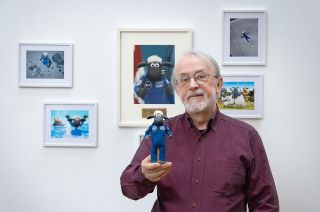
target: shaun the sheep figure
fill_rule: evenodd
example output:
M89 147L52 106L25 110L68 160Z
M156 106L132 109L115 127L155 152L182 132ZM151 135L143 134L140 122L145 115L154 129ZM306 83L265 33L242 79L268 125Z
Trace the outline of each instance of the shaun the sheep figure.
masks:
M250 43L252 39L251 38L249 35L249 32L247 32L243 31L241 34L241 38L243 38L249 43Z
M172 86L170 82L165 75L165 71L161 68L166 67L174 68L174 64L170 62L162 62L162 58L156 55L153 55L147 58L147 62L142 62L137 65L137 68L147 67L146 74L142 75L139 80L134 86L134 90L137 96L141 98L144 102L144 104L174 104L174 91Z
M51 66L52 62L50 58L49 57L47 52L44 52L41 56L40 60L44 66L45 66L49 69Z
M70 118L70 115L67 114L66 116L67 120L70 124L73 127L77 128L81 127L86 120L88 116L86 115L84 115L82 119L78 116L73 117L75 118Z
M168 118L164 116L163 115L162 111L158 110L156 110L152 116L147 117L147 119L155 118L154 119L154 120L145 133L145 137L148 138L151 134L151 144L152 142L151 149L151 162L154 163L159 161L161 163L165 163L166 159L166 155L165 134L171 139L172 138L172 134L170 129L165 125L164 126L163 120ZM159 158L158 160L157 153L159 149Z

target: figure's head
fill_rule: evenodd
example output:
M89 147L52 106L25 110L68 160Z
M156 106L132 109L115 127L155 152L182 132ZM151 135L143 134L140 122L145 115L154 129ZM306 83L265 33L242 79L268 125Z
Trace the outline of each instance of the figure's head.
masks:
M214 108L218 94L220 93L222 87L223 81L221 77L220 70L218 65L214 58L205 53L201 52L189 51L184 54L177 63L172 77L172 81L178 95L182 101L185 106L186 111L190 113L197 113L202 111L211 107Z
M162 76L161 66L162 60L162 58L161 58L156 55L153 55L147 58L148 65L148 69L147 76L150 80L160 80Z
M154 118L154 122L153 122L156 126L160 126L163 125L163 121L164 119L168 119L168 118L164 116L162 111L158 110L155 110L153 115L146 118L149 119Z
M164 66L171 67L175 66L172 63L168 62L162 62L162 58L156 55L152 55L147 58L147 62L143 62L139 64L138 63L138 68L147 66L148 67L146 75L149 80L154 81L160 81L163 75L162 67Z

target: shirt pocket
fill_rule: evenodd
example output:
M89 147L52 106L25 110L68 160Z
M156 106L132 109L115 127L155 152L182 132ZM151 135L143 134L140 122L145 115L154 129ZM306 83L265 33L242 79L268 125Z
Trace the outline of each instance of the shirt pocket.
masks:
M220 195L228 197L232 196L238 193L243 193L245 189L246 183L246 171L241 162L237 160L217 160L215 163L215 168L214 177L213 181L214 191Z

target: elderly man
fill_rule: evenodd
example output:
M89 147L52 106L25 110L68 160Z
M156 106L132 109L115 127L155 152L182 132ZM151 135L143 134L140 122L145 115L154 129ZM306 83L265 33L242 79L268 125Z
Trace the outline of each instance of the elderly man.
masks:
M221 90L223 83L217 63L213 58L204 53L191 51L184 54L177 64L173 76L174 85L178 95L184 104L186 112L170 119L167 123L172 132L172 140L167 143L167 162L163 164L150 162L150 140L142 142L132 161L122 174L121 179L121 186L123 194L129 198L136 200L145 196L157 187L157 199L151 211L182 212L196 211L201 212L246 212L248 207L251 212L279 212L278 197L266 154L260 137L254 128L245 123L220 113L216 103L217 96Z

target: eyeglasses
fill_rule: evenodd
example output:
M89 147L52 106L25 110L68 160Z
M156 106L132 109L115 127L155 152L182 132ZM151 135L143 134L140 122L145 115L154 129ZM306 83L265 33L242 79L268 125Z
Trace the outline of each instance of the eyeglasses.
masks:
M175 79L175 81L174 85L177 86L181 86L183 87L188 86L191 80L192 77L198 85L201 85L207 82L209 78L210 77L219 78L219 77L215 75L211 75L204 72L199 72L194 75L195 76L191 76L184 74L183 74L177 77L177 79Z

